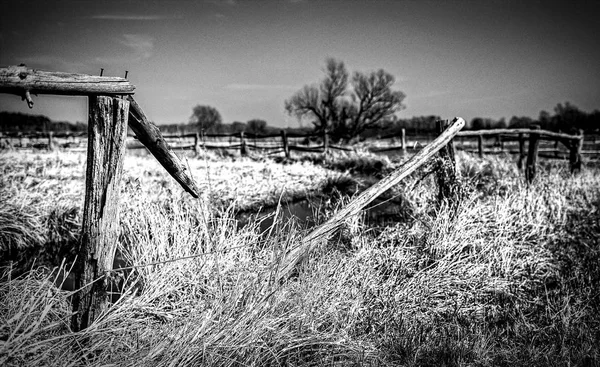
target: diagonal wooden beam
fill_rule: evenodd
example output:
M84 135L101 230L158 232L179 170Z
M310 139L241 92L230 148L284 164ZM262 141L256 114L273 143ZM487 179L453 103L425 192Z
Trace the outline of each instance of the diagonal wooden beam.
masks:
M283 259L282 266L278 274L278 280L283 281L291 275L298 264L311 252L324 245L330 237L348 217L356 215L367 205L380 195L398 183L416 170L450 142L453 137L460 131L466 122L460 117L456 117L448 128L432 142L425 147L394 171L359 195L348 204L341 210L336 213L326 222L316 228L307 235L306 235L298 246L290 250Z
M142 109L132 96L127 96L130 103L129 114L129 126L136 135L137 138L150 152L169 173L183 188L195 198L199 198L200 192L198 187L185 166L169 146L163 137L159 129L155 124L148 120Z

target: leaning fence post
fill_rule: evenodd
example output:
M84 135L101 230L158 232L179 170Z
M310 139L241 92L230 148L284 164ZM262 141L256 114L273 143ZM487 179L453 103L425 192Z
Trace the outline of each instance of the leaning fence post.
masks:
M285 155L285 156L288 160L290 157L289 142L288 144L287 134L285 130L281 130L281 134L283 146L283 148Z
M313 229L310 233L303 237L299 246L294 246L283 255L277 276L279 281L283 281L289 278L295 271L297 265L307 258L308 254L316 249L321 248L327 243L332 234L336 232L346 219L358 215L363 208L381 194L397 184L424 164L449 142L465 124L464 119L456 117L448 129L431 143L412 156L394 171L358 195L342 209L338 211L325 222Z
M444 147L440 149L437 155L439 158L439 165L436 171L436 175L438 186L438 201L440 204L445 201L453 209L457 209L460 198L460 185L457 179L457 175L454 148L451 139ZM446 120L439 120L436 122L438 134L442 134L451 124Z
M532 131L529 137L529 143L527 159L525 174L527 182L530 183L534 180L536 172L536 164L538 152L539 143L539 139L540 135ZM533 130L539 130L541 126L537 125L532 125L531 128Z
M245 138L243 130L241 133L240 131L240 137L241 141L240 146L240 152L241 156L246 156L247 154L247 150Z
M107 292L108 281L105 276L112 268L118 237L119 188L122 174L123 160L125 152L129 109L130 102L120 98L104 96L89 96L89 113L86 184L81 241L76 266L76 288L81 290L73 295L73 308L74 314L71 321L74 330L82 330L90 325L108 305L109 299Z
M483 158L483 135L480 134L476 137L478 137L478 152L479 158Z
M581 152L583 144L584 135L583 134L583 130L579 129L578 134L579 138L571 141L570 146L570 163L571 173L575 173L581 171Z
M525 157L525 141L523 132L518 134L519 144L519 158L517 164L518 169L521 170L523 167L523 161Z

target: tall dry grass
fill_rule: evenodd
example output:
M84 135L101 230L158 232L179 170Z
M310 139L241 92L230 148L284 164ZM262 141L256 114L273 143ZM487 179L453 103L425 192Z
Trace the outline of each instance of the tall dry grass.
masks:
M0 313L0 365L109 365L138 366L221 365L457 365L592 365L600 363L599 230L600 183L598 170L588 169L572 177L563 163L542 165L538 179L529 187L512 162L505 158L479 159L460 154L458 163L468 195L457 211L432 205L436 195L433 179L416 177L401 185L402 193L412 206L411 220L387 226L384 231L371 231L360 217L348 222L349 244L339 245L333 240L325 251L313 254L302 266L296 278L282 285L273 280L286 249L298 245L303 234L293 222L275 225L269 235L259 235L257 222L239 229L235 222L235 199L215 210L211 200L191 201L169 184L141 182L134 176L125 177L120 247L132 268L113 275L123 277L124 295L86 330L74 334L68 328L70 293L54 286L58 270L48 271L36 267L15 280L6 270L0 282L0 296L8 301ZM2 179L2 190L29 201L53 196L51 186L43 196L29 192L31 187ZM49 202L35 209L41 214L58 204ZM152 193L152 200L144 200L140 193ZM59 162L50 164L47 169L60 169ZM57 197L65 189L56 186Z

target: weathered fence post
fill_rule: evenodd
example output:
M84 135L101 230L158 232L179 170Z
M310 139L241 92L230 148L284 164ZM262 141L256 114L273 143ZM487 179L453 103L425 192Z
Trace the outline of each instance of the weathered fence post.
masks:
M481 135L478 135L478 152L479 158L483 158L483 135L479 134Z
M439 165L436 171L436 175L438 186L438 203L446 202L452 209L457 209L460 199L460 190L461 188L457 178L456 166L454 148L451 139L444 147L440 149L437 155L439 159ZM438 120L436 123L437 130L441 135L451 124L446 120Z
M53 151L54 150L53 133L51 130L48 134L48 149L49 151Z
M534 180L536 172L536 164L538 152L539 142L540 135L531 131L529 138L529 143L525 174L527 182L530 183ZM533 130L539 130L541 126L537 125L532 125L531 128Z
M290 157L289 142L288 144L287 134L285 130L281 130L281 136L283 145L283 149L285 154L285 156L288 160Z
M104 275L112 268L118 237L118 211L119 191L125 150L129 109L129 101L119 98L104 96L89 96L88 148L86 179L86 187L81 240L76 267L76 287L82 291L74 293L72 327L75 331L87 328L108 305L109 297L106 292L108 283Z
M518 169L521 170L523 167L523 161L525 157L525 141L523 132L518 134L519 144L519 158L517 164Z
M405 155L406 155L407 151L406 140L406 132L405 128L402 128L401 131L401 144L402 154Z
M247 154L247 150L245 138L244 131L240 132L240 137L241 141L240 146L240 152L241 156L246 156Z
M329 151L329 136L326 130L325 130L323 134L323 151L326 155Z
M194 136L194 147L195 155L199 155L200 151L200 135L197 131Z
M583 134L583 129L578 130L579 139L571 141L569 145L570 151L570 165L571 173L575 173L581 171L581 152L583 144L584 135Z

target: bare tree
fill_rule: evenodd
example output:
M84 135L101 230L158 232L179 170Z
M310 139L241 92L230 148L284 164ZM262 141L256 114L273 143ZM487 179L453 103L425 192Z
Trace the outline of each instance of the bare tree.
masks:
M405 107L402 103L405 97L404 93L400 91L392 91L392 86L395 82L394 76L381 69L377 71L367 74L357 72L353 75L352 84L353 91L352 98L352 102L347 118L342 121L349 137L351 138L358 135L366 129L381 126L382 123L390 121L395 117L397 112L401 110Z
M222 118L220 114L217 109L211 106L203 105L197 105L193 108L193 112L190 118L190 124L198 125L199 129L206 132L218 130L222 123Z
M285 108L288 114L296 116L299 119L308 119L314 124L317 131L323 131L333 126L333 121L339 119L344 105L344 99L347 89L349 75L343 62L330 58L326 62L325 77L319 85L307 85L293 95L290 99L285 101Z
M382 69L367 74L358 72L354 73L350 85L348 81L349 75L343 62L331 58L326 61L325 77L319 85L305 86L285 102L286 111L300 119L308 119L315 125L315 129L319 131L327 130L334 140L349 140L357 136L366 129L376 127L382 123L393 119L396 113L405 107L402 103L405 97L405 93L391 90L396 78Z
M266 133L267 126L267 122L265 120L259 119L251 119L253 120L249 120L246 124L246 131L250 133L257 134L261 134Z
M236 133L242 132L246 130L247 128L247 124L243 122L235 121L231 124L231 132Z

